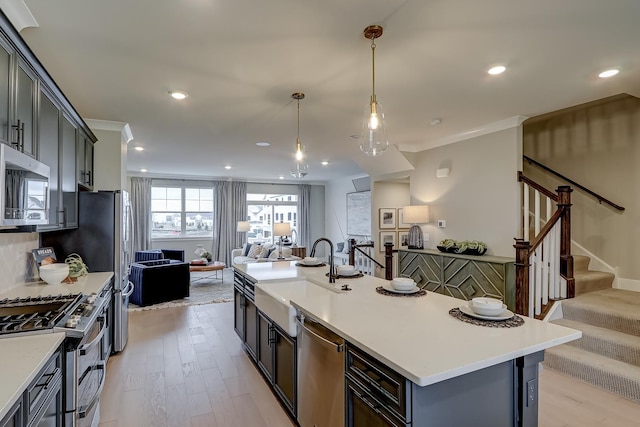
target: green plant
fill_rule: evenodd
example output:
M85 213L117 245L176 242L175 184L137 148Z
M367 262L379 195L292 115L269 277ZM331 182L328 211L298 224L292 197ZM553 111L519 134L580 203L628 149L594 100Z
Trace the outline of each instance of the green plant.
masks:
M88 274L88 270L81 257L77 253L72 253L65 259L65 263L69 265L69 277L78 277L83 276Z
M479 253L484 253L487 249L487 244L481 241L470 240L472 241L466 240L458 242L457 246L456 253L463 253L468 250L476 251Z
M447 249L453 248L457 247L457 243L456 240L452 239L443 239L439 244L439 246L441 246Z

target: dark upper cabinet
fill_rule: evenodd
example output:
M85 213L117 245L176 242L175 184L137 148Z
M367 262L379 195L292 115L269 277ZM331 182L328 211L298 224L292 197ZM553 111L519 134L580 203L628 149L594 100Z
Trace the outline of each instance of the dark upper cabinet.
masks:
M10 92L12 73L12 58L15 52L4 38L0 36L0 141L6 144L10 144L9 136L11 128L10 123Z
M18 56L17 63L17 68L15 84L15 92L16 106L11 124L13 139L16 143L18 150L35 157L37 153L35 140L36 110L39 84L39 80L35 72L25 60Z
M89 190L93 190L94 176L94 142L87 136L85 132L81 130L79 133L77 151L77 162L78 166L77 170L78 174L78 184Z
M49 166L50 170L48 224L43 226L38 227L38 229L45 229L58 228L61 220L60 191L59 181L60 169L60 148L59 144L60 128L60 109L50 97L43 93L40 99L40 108L39 127L38 131L40 148L39 153L39 160Z
M62 129L61 140L61 169L60 182L62 201L62 211L65 228L73 228L77 227L78 221L78 192L76 179L77 173L77 159L76 155L78 130L76 126L64 112L61 116Z

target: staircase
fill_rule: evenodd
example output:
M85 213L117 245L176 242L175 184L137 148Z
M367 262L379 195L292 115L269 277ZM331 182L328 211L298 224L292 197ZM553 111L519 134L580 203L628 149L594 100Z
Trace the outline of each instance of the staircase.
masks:
M561 301L564 318L551 322L564 326L581 330L583 334L581 339L546 350L544 366L561 372L622 396L640 404L640 292L635 292L609 288L580 294L575 298ZM576 291L579 283L576 279Z

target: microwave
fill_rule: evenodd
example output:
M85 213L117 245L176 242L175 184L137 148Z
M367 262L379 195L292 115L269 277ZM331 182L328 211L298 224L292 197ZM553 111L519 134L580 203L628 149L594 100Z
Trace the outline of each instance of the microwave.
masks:
M0 226L15 226L48 224L49 200L49 189L50 167L23 153L18 151L7 145L0 143L0 187L1 191L0 198Z

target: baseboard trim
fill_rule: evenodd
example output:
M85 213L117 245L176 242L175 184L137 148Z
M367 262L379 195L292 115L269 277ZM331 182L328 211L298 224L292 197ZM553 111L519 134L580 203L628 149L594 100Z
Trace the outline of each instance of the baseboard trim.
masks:
M627 290L638 292L640 292L640 280L628 279L622 278L618 278L613 288Z
M562 300L557 300L547 314L543 321L548 322L559 319L563 318L562 304Z

